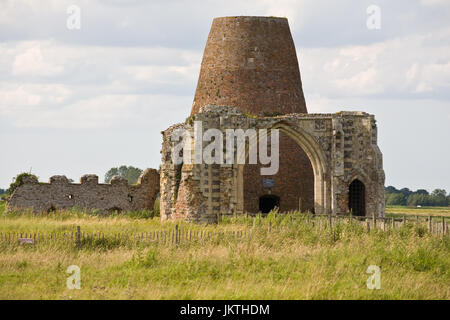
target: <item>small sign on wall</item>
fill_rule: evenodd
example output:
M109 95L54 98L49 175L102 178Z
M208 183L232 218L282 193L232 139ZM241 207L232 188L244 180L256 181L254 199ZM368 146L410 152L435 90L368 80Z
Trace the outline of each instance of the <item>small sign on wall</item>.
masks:
M264 178L263 181L263 187L266 188L273 188L275 183L274 184L274 179L270 178Z

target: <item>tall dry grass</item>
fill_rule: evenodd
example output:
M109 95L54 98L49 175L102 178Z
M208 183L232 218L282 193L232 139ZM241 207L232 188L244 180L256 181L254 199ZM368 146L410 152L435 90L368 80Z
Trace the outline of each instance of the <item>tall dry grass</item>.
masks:
M185 227L215 231L218 235L201 241L182 241L177 245L134 241L114 243L112 237L102 241L87 242L79 246L60 242L35 246L0 246L0 299L450 299L450 237L441 238L427 233L426 226L407 224L391 232L376 230L367 233L363 226L352 224L339 224L330 229L324 220L319 228L320 220L312 224L305 215L297 213L285 216L272 213L266 218L233 217L211 226L180 224L180 228ZM117 230L157 230L173 228L174 224L153 219L132 218L121 216L101 217L66 211L60 215L40 217L27 214L4 216L0 224L1 230L21 229L25 232L35 230L56 230L81 225L84 230L101 231L107 235ZM77 264L81 269L81 290L66 289L66 267ZM381 290L369 290L365 282L369 276L366 271L370 264L381 267ZM252 236L241 238L219 235L219 231L247 230Z

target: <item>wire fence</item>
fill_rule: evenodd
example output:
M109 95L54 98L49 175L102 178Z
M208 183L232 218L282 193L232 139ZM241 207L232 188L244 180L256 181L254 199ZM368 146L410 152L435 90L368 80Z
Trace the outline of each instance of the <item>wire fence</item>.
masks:
M148 232L119 232L115 233L93 232L82 232L80 225L70 232L0 232L0 245L22 245L59 244L63 243L78 246L93 244L104 244L108 246L137 243L175 244L216 240L248 239L256 228L265 228L269 233L275 230L276 226L269 220L265 222L262 216L247 217L248 225L243 225L241 230L202 230L197 225L195 230L188 226L181 227L177 225L170 229L162 230L155 230ZM315 228L332 230L338 226L353 225L362 227L368 233L374 230L389 232L396 230L406 225L420 227L426 232L442 237L450 235L446 217L429 216L425 217L420 216L396 218L392 217L366 217L322 215L305 215L301 217L290 215L285 215L284 219L290 219L290 223L295 223L299 219Z

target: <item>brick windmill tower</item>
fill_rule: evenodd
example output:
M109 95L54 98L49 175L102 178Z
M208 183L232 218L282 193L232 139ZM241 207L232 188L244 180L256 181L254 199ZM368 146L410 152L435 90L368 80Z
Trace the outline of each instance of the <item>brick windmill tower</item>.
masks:
M245 113L261 117L267 117L295 113L307 113L296 52L287 18L238 16L217 18L213 21L204 52L199 78L192 108L191 115L199 113L201 107L210 104L233 106ZM244 174L244 210L248 212L267 212L277 205L281 211L296 210L313 210L314 184L313 170L309 160L304 151L289 137L280 132L280 164L278 174L269 177L260 175L259 164L251 165L246 163Z

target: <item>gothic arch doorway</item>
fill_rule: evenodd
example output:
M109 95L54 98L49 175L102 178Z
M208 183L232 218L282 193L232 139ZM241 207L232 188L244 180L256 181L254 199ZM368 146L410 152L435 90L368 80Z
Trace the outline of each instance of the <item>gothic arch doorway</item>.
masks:
M315 138L310 134L296 124L288 123L290 122L281 121L266 129L279 129L281 134L289 136L306 155L313 172L313 213L320 214L331 212L331 194L329 177L327 175L327 165L323 151ZM242 213L251 211L246 209L244 205L244 199L246 194L248 198L248 190L245 191L244 180L244 168L246 165L237 165L237 172L235 177L236 181L236 186L237 211ZM296 205L299 206L304 200L296 199ZM259 199L258 193L251 196L254 200ZM248 150L246 150L246 157L248 157ZM282 199L282 207L285 202Z
M349 189L349 199L348 203L349 207L349 210L351 210L352 214L356 216L364 216L366 215L365 192L365 186L360 180L356 179L350 184Z
M267 213L261 210L261 201L265 201L264 195L277 195L279 200L277 206L280 212L287 212L297 210L314 212L314 174L311 162L307 155L299 144L287 134L281 131L279 134L279 146L278 171L273 175L262 175L260 169L269 165L255 164L248 164L248 153L246 163L243 168L244 210L251 213L261 212ZM272 154L271 147L271 139L268 139L268 154Z

